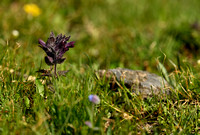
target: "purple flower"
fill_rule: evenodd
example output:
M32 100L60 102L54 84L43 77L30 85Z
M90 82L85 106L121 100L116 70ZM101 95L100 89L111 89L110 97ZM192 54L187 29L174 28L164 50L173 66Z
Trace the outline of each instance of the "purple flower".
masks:
M100 98L96 95L90 94L92 95L88 95L90 96L88 97L91 102L95 104L99 104L100 102Z
M92 128L92 123L89 121L85 121L85 123L88 127Z
M90 128L94 130L99 130L99 128L97 127L93 127L92 123L89 121L85 121L85 124Z
M53 32L51 32L50 36L47 41L46 44L43 40L39 39L39 45L40 43L39 47L40 47L46 52L47 56L45 56L45 60L46 64L51 65L60 64L64 62L65 58L63 58L64 53L70 49L68 48L73 48L75 43L74 41L70 42L67 41L70 39L70 36L66 37L65 35L59 34L56 38Z

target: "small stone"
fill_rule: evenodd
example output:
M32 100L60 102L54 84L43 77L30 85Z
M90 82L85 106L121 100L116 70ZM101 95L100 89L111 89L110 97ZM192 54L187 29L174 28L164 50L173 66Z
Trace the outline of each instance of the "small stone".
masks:
M118 68L117 69L101 70L99 70L96 72L97 78L102 79L105 77L108 82L109 79L111 86L118 86L119 82L121 85L123 82L125 86L132 92L138 95L140 95L144 98L155 95L168 95L170 94L170 90L172 87L168 84L166 80L160 76L156 75L157 74L150 73L146 71L134 70ZM116 87L112 87L110 88L114 88Z

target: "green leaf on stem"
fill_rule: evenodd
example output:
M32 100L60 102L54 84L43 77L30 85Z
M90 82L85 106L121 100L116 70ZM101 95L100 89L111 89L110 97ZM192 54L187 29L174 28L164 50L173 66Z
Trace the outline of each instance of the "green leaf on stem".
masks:
M43 97L44 97L44 87L40 81L41 80L37 79L35 80L36 88L36 92L39 94Z

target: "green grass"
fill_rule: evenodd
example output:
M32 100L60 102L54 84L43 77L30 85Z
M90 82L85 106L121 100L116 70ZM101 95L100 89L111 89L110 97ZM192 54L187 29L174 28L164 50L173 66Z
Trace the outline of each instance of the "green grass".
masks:
M195 22L199 22L200 4L199 0L184 1L184 0L177 1L171 0L166 1L154 0L149 1L147 0L103 0L105 1L93 0L86 1L80 0L71 0L43 1L39 2L35 0L31 1L36 4L41 8L42 12L39 16L35 17L30 16L23 10L23 6L29 2L26 0L20 0L16 1L8 0L1 0L0 5L0 78L0 134L94 134L200 134L200 104L199 100L200 92L199 72L200 67L197 62L199 58L200 42L200 22L197 28L191 28ZM155 96L144 99L131 93L128 89L124 87L118 88L117 92L110 89L108 82L101 80L97 80L94 74L94 70L103 69L116 68L117 67L149 71L165 77L173 87L172 94L168 97L159 97ZM71 41L76 41L76 46L68 51L65 56L67 58L64 64L58 65L58 70L70 70L66 77L59 77L59 79L53 79L52 82L55 92L50 91L46 84L41 84L39 75L35 72L40 68L49 68L44 61L45 54L38 46L38 39L40 38L46 41L51 31L53 31L57 34L62 33L67 35L71 35ZM96 94L101 98L101 103L97 105L93 105L88 99L89 94ZM85 121L93 120L94 125L99 130L93 130L86 125ZM12 33L13 29L19 31L19 36L15 37ZM159 61L162 63L161 70L158 69ZM36 77L36 80L30 80L30 76ZM43 78L45 81L49 78Z

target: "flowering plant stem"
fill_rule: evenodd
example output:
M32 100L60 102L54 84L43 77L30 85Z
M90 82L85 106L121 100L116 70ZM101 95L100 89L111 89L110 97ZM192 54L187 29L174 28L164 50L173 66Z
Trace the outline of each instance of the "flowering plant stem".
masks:
M58 64L55 64L54 67L54 74L57 79L57 72L56 74L57 68L56 70L57 66L56 65Z

